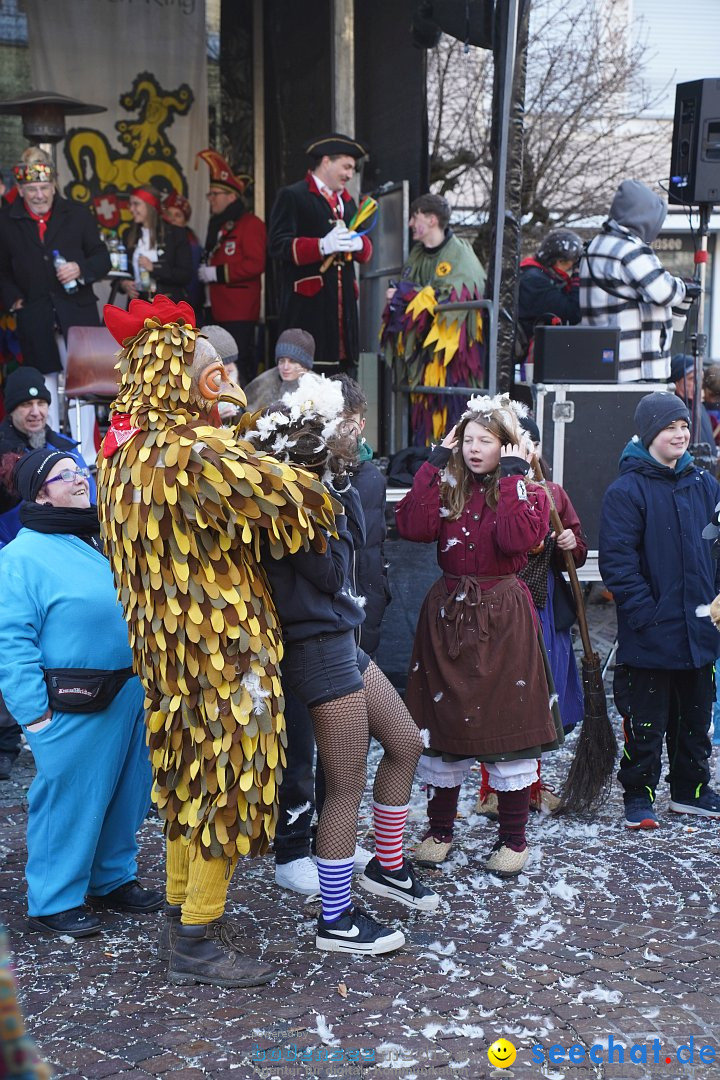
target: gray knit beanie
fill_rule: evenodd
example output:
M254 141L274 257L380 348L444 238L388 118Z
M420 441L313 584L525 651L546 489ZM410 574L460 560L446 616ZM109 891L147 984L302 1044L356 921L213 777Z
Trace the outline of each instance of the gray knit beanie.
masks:
M238 347L236 341L228 331L218 325L211 324L201 327L200 332L206 336L215 349L218 355L223 362L231 363L232 362L237 363L238 357Z
M297 362L310 371L314 366L315 343L313 336L307 331L297 328L292 328L282 332L278 338L275 350L276 363L280 358L288 358Z
M641 399L634 414L635 432L647 449L659 433L674 421L683 419L690 425L690 413L684 402L673 393L660 391L649 394Z

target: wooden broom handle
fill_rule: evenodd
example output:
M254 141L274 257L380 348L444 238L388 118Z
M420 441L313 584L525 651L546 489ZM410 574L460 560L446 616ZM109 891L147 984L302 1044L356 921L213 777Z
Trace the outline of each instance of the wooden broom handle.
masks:
M562 553L570 581L577 608L578 621L583 648L586 660L591 661L595 658L589 634L584 602L575 564L570 551L563 550ZM556 507L552 492L542 472L537 456L532 457L532 466L535 479L544 489L550 501L550 517L551 523L558 536L564 528Z

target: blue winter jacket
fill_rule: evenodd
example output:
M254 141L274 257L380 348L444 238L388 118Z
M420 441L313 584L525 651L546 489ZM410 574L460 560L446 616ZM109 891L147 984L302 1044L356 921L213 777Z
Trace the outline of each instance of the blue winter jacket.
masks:
M618 626L617 662L648 669L691 669L713 662L720 654L720 635L709 619L695 615L697 606L710 603L720 590L720 575L716 561L711 557L711 544L700 537L720 497L720 485L710 473L694 466L690 453L685 453L674 470L657 462L638 440L627 444L620 459L620 476L607 490L602 505L599 546L599 566L603 581L612 592L617 606Z

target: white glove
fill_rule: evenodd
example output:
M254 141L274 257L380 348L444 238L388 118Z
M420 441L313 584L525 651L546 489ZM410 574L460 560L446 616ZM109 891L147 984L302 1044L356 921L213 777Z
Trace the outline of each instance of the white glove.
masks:
M321 254L328 255L351 250L350 246L353 234L351 234L344 223L340 222L329 231L325 236L320 239L319 244Z
M348 235L352 238L349 246L346 250L354 252L362 250L363 246L363 242L362 237L353 231L349 231Z
M217 266L200 265L198 269L198 278L200 282L207 284L217 282Z

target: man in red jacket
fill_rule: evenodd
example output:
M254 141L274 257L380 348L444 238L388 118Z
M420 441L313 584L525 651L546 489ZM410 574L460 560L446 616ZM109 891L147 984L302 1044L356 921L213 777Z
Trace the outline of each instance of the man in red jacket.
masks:
M240 381L243 386L256 375L255 326L260 317L261 277L265 269L266 253L266 231L264 223L246 208L242 197L250 177L234 175L227 162L215 151L207 149L198 154L210 167L210 184L207 196L211 214L205 247L205 264L199 266L198 279L209 287L212 321L233 335L238 347L238 369Z

